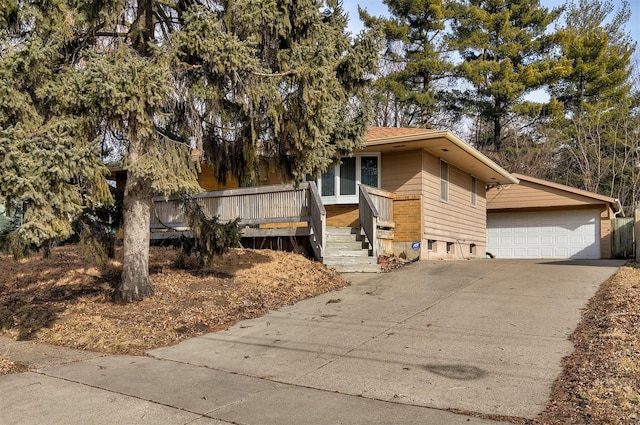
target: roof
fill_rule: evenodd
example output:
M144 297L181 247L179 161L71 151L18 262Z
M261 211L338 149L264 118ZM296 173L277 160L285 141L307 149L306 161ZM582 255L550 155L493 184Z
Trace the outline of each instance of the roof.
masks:
M416 135L437 132L437 130L418 128L407 128L385 127L369 127L366 132L364 136L364 140L374 140L387 138L394 137L398 137Z
M419 149L423 149L451 164L473 175L480 180L486 183L505 184L518 184L518 179L500 166L449 131L428 129L410 128L370 127L364 136L365 146L359 151L368 152L392 152Z
M618 204L615 198L614 198L588 191L579 189L569 186L561 184L516 173L512 173L520 180L525 181L556 189L563 191L590 198L614 205Z

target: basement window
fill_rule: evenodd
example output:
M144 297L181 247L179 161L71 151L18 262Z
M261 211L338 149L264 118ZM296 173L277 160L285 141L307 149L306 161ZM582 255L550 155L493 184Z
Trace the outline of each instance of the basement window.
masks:
M447 254L451 254L453 253L453 249L454 243L452 242L447 242L446 245L446 252Z

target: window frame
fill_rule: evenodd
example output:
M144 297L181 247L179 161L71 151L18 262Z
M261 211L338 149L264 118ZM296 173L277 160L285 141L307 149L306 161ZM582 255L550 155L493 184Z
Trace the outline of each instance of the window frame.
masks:
M473 208L477 206L477 184L478 180L475 176L471 175L470 199L470 204Z
M449 163L440 158L440 199L442 202L449 203L449 178L450 174L449 169Z
M356 190L355 194L345 195L340 195L340 167L343 161L341 161L333 167L334 173L334 195L320 196L324 205L339 204L358 204L359 198L358 187L360 186L362 179L362 158L375 157L377 160L378 171L377 176L377 187L381 187L381 154L378 152L372 152L370 153L357 153L345 158L355 158L356 160L355 166L356 170ZM317 191L322 195L322 176L316 179Z

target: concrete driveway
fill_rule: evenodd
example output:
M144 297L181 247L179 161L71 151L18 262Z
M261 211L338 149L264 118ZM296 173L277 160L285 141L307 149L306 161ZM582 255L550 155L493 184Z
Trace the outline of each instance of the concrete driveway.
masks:
M227 330L191 339L175 346L149 351L149 358L107 357L40 370L40 382L55 380L94 391L100 391L174 410L176 414L193 413L202 423L285 424L350 423L498 423L445 411L450 410L529 418L535 417L545 407L551 385L561 370L561 359L574 349L567 338L579 323L581 310L600 285L624 262L603 260L593 261L474 260L468 261L419 262L385 275L347 275L353 281L350 287L289 306L258 319L243 321ZM0 391L7 394L9 384L17 401L25 402L33 388L25 381L23 386L0 378ZM10 401L0 402L0 412L12 407Z
M337 293L329 294L288 307L262 318L244 322L227 331L192 339L177 346L150 352L153 357L202 365L230 372L306 387L382 400L443 409L457 409L474 412L532 418L544 408L551 385L561 370L560 361L574 349L567 338L579 322L581 309L603 281L616 271L621 261L552 261L479 260L444 262L420 262L389 274L375 276L350 274L354 286Z

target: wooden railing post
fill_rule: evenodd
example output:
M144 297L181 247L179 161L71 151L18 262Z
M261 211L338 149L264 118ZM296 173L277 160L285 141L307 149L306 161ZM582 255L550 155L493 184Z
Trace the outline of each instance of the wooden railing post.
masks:
M376 256L382 253L382 239L389 239L393 237L391 232L387 230L383 231L378 229L392 229L396 226L393 221L393 200L395 196L393 193L364 185L360 185L359 200L359 219L360 225L371 244L373 255Z
M315 245L312 241L313 248L317 258L322 259L324 255L324 251L326 244L326 210L323 204L315 183L316 182L308 182L310 219L310 224L313 230L315 237Z
M371 245L373 257L378 257L378 248L377 231L379 214L367 190L366 186L360 184L359 193L359 222L360 226L364 231Z

